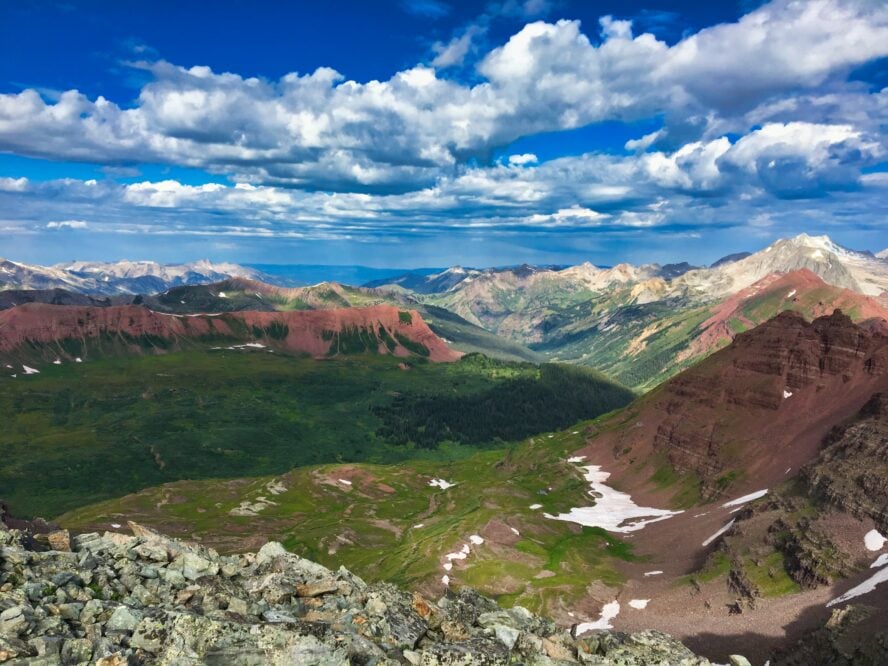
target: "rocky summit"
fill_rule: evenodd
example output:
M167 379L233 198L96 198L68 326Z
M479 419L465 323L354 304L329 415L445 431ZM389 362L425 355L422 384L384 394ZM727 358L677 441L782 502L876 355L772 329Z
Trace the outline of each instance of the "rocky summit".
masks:
M436 602L386 584L369 585L344 568L334 571L286 551L280 543L268 542L256 553L224 557L203 546L171 539L131 522L132 537L121 532L91 533L71 537L64 529L34 538L27 531L0 527L0 662L15 664L93 664L101 666L132 664L224 664L250 666L262 664L360 665L389 664L442 665L499 664L594 664L703 666L710 663L665 634L652 631L633 634L602 632L579 637L520 607L505 610L469 588L449 592ZM737 656L733 663L749 663Z

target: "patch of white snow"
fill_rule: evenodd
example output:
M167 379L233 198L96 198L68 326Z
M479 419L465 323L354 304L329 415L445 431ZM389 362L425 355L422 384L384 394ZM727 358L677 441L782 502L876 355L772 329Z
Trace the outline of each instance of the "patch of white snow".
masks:
M25 365L22 366L22 367L26 375L37 374L39 374L40 371Z
M766 495L769 489L763 489L730 501L721 505L725 508L733 507L741 505L760 498Z
M879 584L888 581L888 565L880 569L868 579L849 590L845 593L829 602L825 605L828 607L845 602L849 600L866 594L873 591Z
M879 556L870 566L870 568L878 568L883 566L888 565L888 552Z
M784 389L783 392L783 398L786 399L791 398L793 394L794 393L786 389Z
M663 574L663 571L659 570L654 570L656 571L645 572L644 575L646 577Z
M585 479L592 485L589 494L596 498L595 504L590 507L572 508L570 512L557 515L544 514L548 518L570 522L591 527L598 527L612 532L625 533L639 530L650 523L667 519L682 512L639 506L634 502L629 494L615 490L604 483L611 474L602 470L600 466L590 465L585 467Z
M457 484L450 482L443 479L433 479L428 482L429 487L437 487L443 490L447 490Z
M726 532L732 527L736 520L732 519L725 525L721 528L714 534L702 543L703 547L707 546L717 539L720 536Z
M541 504L533 504L528 507L532 510L537 510L543 507L542 506Z
M615 600L608 603L603 606L598 620L593 622L581 623L576 626L576 635L579 636L590 631L599 630L605 630L613 628L611 621L619 615L620 609L620 603Z
M574 457L568 457L567 462L572 463L579 463L584 461L586 457L587 456L572 456Z
M650 601L650 599L633 599L629 601L629 606L635 609L645 609Z
M339 482L345 485L350 486L352 485L352 482L348 480L344 479L338 479Z
M478 535L471 535L469 538L470 542L475 545L480 545L484 543L484 539Z
M882 549L888 540L876 530L871 530L865 535L864 540L866 548L871 551L877 551Z

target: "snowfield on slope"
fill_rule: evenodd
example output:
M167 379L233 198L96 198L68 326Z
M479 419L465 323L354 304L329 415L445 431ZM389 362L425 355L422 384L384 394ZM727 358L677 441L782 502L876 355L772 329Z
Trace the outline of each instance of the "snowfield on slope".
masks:
M637 531L651 523L667 519L683 512L639 506L634 502L629 494L618 491L606 485L605 481L610 477L610 473L604 471L598 465L590 465L583 468L585 472L584 477L591 485L589 493L596 500L594 506L573 508L569 512L556 515L545 513L545 517L556 520L571 522L590 527L599 527L608 531L619 533L625 533Z

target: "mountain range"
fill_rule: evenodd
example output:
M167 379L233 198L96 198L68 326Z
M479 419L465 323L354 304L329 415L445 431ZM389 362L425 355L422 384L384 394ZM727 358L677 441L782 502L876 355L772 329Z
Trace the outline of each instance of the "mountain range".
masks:
M586 364L604 371L625 384L648 390L708 353L727 344L733 335L768 319L784 308L800 310L810 317L840 307L855 319L884 315L888 302L888 262L870 253L845 249L825 237L803 235L778 241L754 254L729 256L708 268L621 264L607 269L585 264L558 270L527 266L479 271L458 268L423 278L425 284L408 293L419 301L445 308L501 336L526 345L554 360ZM402 282L377 287L404 293Z
M232 277L241 277L271 280L258 270L229 263L214 263L204 260L183 264L162 264L152 261L134 261L100 262L75 261L47 267L18 263L0 258L0 290L17 289L32 290L61 289L77 293L99 295L151 293L160 292L175 286L213 282Z
M143 540L155 529L228 554L255 551L268 541L333 570L342 565L368 581L396 583L424 598L451 598L475 587L508 613L542 613L584 641L607 641L605 630L666 632L719 664L740 653L759 663L883 663L887 657L888 487L885 480L888 421L888 260L839 247L826 238L803 235L705 267L644 265L456 269L366 287L330 283L288 288L241 275L173 286L151 293L90 293L86 287L0 290L0 412L4 420L0 485L14 513L47 516L75 534L102 532L115 544L129 520ZM0 610L0 630L57 604L31 592L51 585L21 567L0 573L14 598ZM104 577L94 593L142 613L161 584ZM337 620L303 599L277 602L273 609L327 633ZM481 630L458 635L441 626L412 645L429 651L443 637L470 656ZM499 664L536 651L520 648L533 632L510 624L517 633ZM109 281L141 279L136 267L105 269ZM79 613L59 635L86 637ZM195 599L217 584L196 573ZM158 280L184 279L181 272L153 269ZM564 663L586 660L577 642ZM16 640L39 626L27 620ZM124 645L134 659L152 657ZM216 551L199 550L212 563Z
M526 437L513 447L486 450L446 463L417 459L391 465L348 463L295 469L287 473L239 480L182 481L75 510L58 518L60 523L78 531L102 530L123 520L134 520L180 536L192 535L223 551L242 552L270 538L327 566L341 563L370 580L391 580L432 598L451 588L476 587L505 606L522 605L576 629L663 630L677 637L694 650L722 663L738 652L762 663L780 653L799 641L802 647L847 615L843 629L871 637L828 650L871 649L878 655L888 598L878 584L887 565L881 535L888 532L888 491L883 480L888 384L888 322L855 323L839 311L809 322L796 313L786 312L736 337L732 343L619 411L542 436Z
M635 389L648 390L730 342L733 336L790 308L810 318L841 309L856 321L888 314L888 261L871 253L848 250L825 237L804 235L780 240L754 254L739 253L723 258L706 269L683 264L599 267L587 263L568 267L528 266L484 270L455 267L436 274L412 273L358 287L329 281L306 287L280 287L263 282L268 277L234 264L218 265L203 263L165 267L149 262L121 262L117 264L88 264L80 262L46 269L31 267L31 284L62 285L59 291L11 288L24 280L8 281L0 292L0 308L33 300L94 306L144 304L157 311L186 314L255 310L321 309L386 304L420 311L434 331L463 352L478 351L501 358L539 361L544 359L590 366ZM130 294L145 285L164 286L153 293ZM219 281L224 272L234 277Z

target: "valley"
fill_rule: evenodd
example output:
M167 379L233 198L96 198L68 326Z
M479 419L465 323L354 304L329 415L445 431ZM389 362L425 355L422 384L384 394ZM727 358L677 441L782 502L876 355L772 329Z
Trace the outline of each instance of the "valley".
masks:
M632 0L399 0L388 2L94 2L0 2L0 666L887 666L888 651L888 0Z
M268 539L279 540L296 553L331 566L340 562L369 580L391 580L434 597L449 587L473 586L506 607L521 605L564 624L635 631L654 628L676 635L696 651L717 660L738 651L759 660L823 625L831 615L827 603L869 576L874 555L865 538L872 530L886 532L885 494L862 501L861 490L882 482L877 471L865 479L856 472L829 475L843 439L832 426L859 421L844 437L871 436L869 449L850 444L866 458L848 459L852 469L867 470L883 455L881 392L888 391L888 329L857 326L841 312L808 323L798 314L786 313L738 337L732 345L619 411L554 432L448 461L417 460L382 466L357 463L315 466L277 475L231 481L177 482L68 513L58 520L75 530L108 530L132 520L233 553L253 549ZM865 596L866 602L884 609L884 594ZM588 478L600 478L598 490L590 498ZM859 621L878 630L873 612ZM798 420L799 409L818 418Z
M297 466L339 461L390 463L415 457L441 460L465 457L480 447L496 445L508 431L517 438L572 423L582 416L610 411L631 401L632 393L592 373L489 360L473 355L452 363L433 363L420 356L406 358L365 354L322 360L292 356L249 345L220 347L216 340L205 348L158 354L116 357L40 365L38 374L0 375L0 410L5 426L3 438L4 465L0 474L5 499L17 514L52 516L81 505L177 479L226 478L287 472ZM418 443L403 437L417 427L399 407L402 400L423 400L423 427L437 426Z

